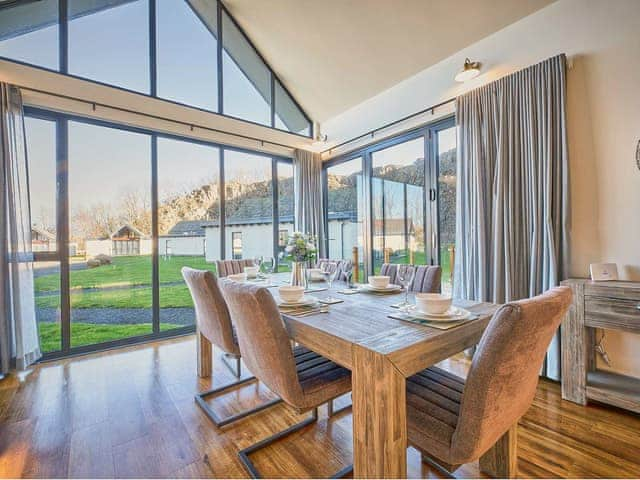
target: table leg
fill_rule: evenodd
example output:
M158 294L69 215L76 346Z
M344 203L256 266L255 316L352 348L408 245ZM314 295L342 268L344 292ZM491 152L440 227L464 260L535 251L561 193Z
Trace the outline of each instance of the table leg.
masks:
M517 477L517 422L498 440L494 446L481 457L479 462L481 471L486 474L494 478L513 478Z
M407 469L406 460L407 439L405 378L385 356L369 350L355 344L352 351L353 360L352 379L353 401L354 469L354 478L405 478Z

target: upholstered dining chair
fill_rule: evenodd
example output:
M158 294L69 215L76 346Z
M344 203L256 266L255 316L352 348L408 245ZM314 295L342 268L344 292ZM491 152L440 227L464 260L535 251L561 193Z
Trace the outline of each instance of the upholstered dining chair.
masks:
M397 280L397 272L398 266L397 264L383 263L381 266L379 275L384 276L390 276L390 283L395 284Z
M216 426L221 427L264 409L281 401L280 399L271 400L251 409L245 410L225 418L219 417L205 400L208 397L218 395L240 385L257 380L253 375L241 380L241 355L227 306L217 281L212 272L205 270L198 270L183 266L181 272L191 294L195 309L197 331L198 365L198 376L203 377L211 376L212 364L212 344L221 350L223 363L231 370L238 380L224 386L197 394L195 398L197 403ZM235 369L228 363L227 358L235 360Z
M436 265L422 265L418 266L415 266L415 276L409 290L412 292L421 293L440 293L441 289L441 267Z
M348 259L344 260L333 260L325 258L321 258L316 262L315 267L318 268L323 268L324 264L329 264L337 271L335 279L339 281L346 281L347 279L345 271L352 265L352 261Z
M217 274L219 278L222 278L232 274L238 274L244 272L244 267L249 266L254 266L255 264L254 259L235 259L231 260L216 260L216 264Z
M481 457L498 442L515 449L517 422L532 404L538 382L538 375L550 342L572 301L572 294L569 287L556 287L534 298L508 303L497 310L482 336L473 359L466 381L437 368L431 367L407 379L407 418L409 443L421 452L424 460L450 473L462 464L480 459L480 469L495 474L497 459ZM517 474L516 456L512 455L509 461L502 465L497 475L514 478Z
M251 454L317 421L319 406L351 391L351 375L350 371L303 347L297 347L292 350L289 336L277 306L270 292L264 287L222 279L220 282L238 333L240 351L247 366L269 389L280 396L285 402L300 413L311 411L311 417L301 422L240 451L238 455L247 470L253 478L260 478L260 473L250 459ZM348 466L334 476L340 477L352 471L352 466Z

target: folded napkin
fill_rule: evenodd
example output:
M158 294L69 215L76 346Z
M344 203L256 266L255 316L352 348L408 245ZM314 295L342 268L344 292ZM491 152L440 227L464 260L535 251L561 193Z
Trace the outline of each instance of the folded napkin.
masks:
M357 289L353 288L348 288L350 289L340 290L336 293L347 295L357 294L361 292Z
M335 298L331 298L333 299L319 299L318 301L323 304L328 305L340 303L344 302L344 300Z
M450 322L442 322L432 321L426 320L421 318L413 317L409 314L408 316L394 313L387 316L390 318L398 320L405 321L442 330L447 330L461 325L470 321L478 319L480 315L473 314L467 318L463 320L456 321Z

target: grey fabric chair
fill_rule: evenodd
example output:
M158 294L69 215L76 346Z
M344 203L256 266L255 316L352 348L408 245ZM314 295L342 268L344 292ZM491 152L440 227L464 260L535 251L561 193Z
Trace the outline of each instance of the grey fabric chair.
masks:
M517 422L530 406L535 395L539 373L549 344L572 301L572 293L569 287L558 287L536 297L504 305L495 313L480 341L466 381L432 366L407 380L407 414L409 443L423 453L423 460L449 471L453 471L462 464L477 460L504 436L515 443ZM517 470L515 462L504 467L503 476L516 476Z
M218 395L240 385L257 380L253 375L241 380L241 354L226 303L212 272L183 267L181 272L191 294L195 309L197 332L199 345L198 354L199 375L210 374L212 357L203 358L201 342L206 341L223 351L222 358L224 363L232 372L238 380L227 385L198 394L194 399L216 426L221 427L264 409L281 401L276 399L225 418L218 416L204 398ZM227 358L235 359L235 369L228 363ZM202 362L210 362L204 369Z
M409 290L412 292L421 293L441 293L441 267L436 265L421 265L415 267L415 276Z
M397 273L398 265L396 264L383 263L381 266L379 275L384 276L390 276L390 283L396 284L397 280Z
M253 478L260 478L260 473L250 459L251 454L317 421L319 406L351 391L351 375L350 371L307 349L298 347L292 351L289 337L277 306L270 292L263 287L222 279L220 283L229 307L233 321L238 332L239 345L244 361L252 372L270 389L296 410L301 413L311 411L312 417L240 451L239 456L244 465ZM335 476L344 476L352 470L352 465L338 472Z
M254 266L255 264L254 259L235 259L233 260L216 260L216 264L217 274L219 278L222 278L232 274L236 274L243 273L245 266Z
M335 279L339 281L346 281L347 279L345 271L352 265L352 261L348 259L344 260L333 260L325 258L321 258L315 263L315 268L323 268L323 265L327 264L331 264L337 271Z

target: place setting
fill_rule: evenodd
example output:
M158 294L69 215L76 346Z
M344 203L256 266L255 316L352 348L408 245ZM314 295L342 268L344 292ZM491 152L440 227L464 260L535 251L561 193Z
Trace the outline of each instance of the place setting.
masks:
M390 276L378 275L376 276L368 276L368 283L364 284L360 284L354 289L348 289L348 291L340 291L340 293L348 294L357 293L365 293L378 295L396 294L402 292L402 286L400 285L390 283Z
M309 316L329 312L329 307L319 299L311 295L306 294L304 286L282 286L278 288L278 295L274 297L281 312L299 317Z
M478 315L474 314L470 311L452 304L452 298L446 295L435 293L415 293L415 304L409 303L406 298L402 304L392 306L399 309L398 313L392 313L387 317L399 320L406 321L439 329L444 330L450 329L472 320L479 318Z

